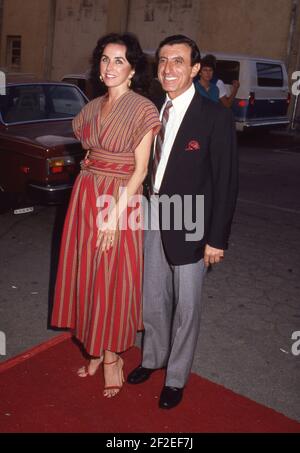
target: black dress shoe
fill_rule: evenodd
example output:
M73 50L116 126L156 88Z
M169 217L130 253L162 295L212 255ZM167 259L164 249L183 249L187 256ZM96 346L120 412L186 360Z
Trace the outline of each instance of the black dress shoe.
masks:
M144 366L140 366L136 368L130 373L129 374L127 378L127 382L133 384L137 384L142 383L149 379L151 375L155 370L156 369L151 369L143 367Z
M176 406L181 402L183 394L183 388L164 386L161 393L159 403L159 407L163 409L171 409Z

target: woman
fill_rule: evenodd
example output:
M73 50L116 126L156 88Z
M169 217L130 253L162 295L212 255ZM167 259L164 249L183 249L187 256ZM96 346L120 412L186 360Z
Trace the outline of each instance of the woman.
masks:
M103 396L112 397L119 392L124 382L123 369L123 359L117 354L134 345L136 331L142 328L141 313L142 247L142 229L120 228L120 220L126 214L129 219L132 209L127 206L131 196L142 193L142 183L146 175L152 141L160 126L159 116L155 107L149 100L131 90L138 87L146 68L145 57L135 36L128 33L122 35L113 33L105 36L99 40L93 54L92 73L97 73L101 81L106 85L108 92L103 96L88 103L73 120L74 133L88 151L74 186L64 227L52 318L52 325L72 328L76 337L80 340L91 358L87 370L84 366L78 370L78 376L85 377L94 374L103 361L105 387ZM112 209L102 214L103 198L109 197L117 203L110 203Z

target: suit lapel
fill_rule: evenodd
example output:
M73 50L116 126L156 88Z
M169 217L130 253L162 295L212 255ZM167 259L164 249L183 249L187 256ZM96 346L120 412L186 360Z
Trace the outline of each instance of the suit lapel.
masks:
M196 91L186 112L183 118L180 126L178 130L172 147L166 167L161 185L162 188L165 181L171 174L172 162L176 156L176 150L184 145L188 141L191 129L191 125L195 124L200 123L202 119L203 109L203 103L201 95Z
M189 137L189 132L191 128L190 125L199 123L201 120L202 110L203 104L201 95L196 91L186 112L183 118L180 126L177 132L172 148L170 155L170 157L173 152L179 146L182 139L187 140Z

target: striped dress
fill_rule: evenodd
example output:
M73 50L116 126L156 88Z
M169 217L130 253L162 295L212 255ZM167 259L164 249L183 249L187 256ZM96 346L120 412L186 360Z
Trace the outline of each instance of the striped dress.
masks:
M73 189L63 231L52 316L52 326L69 327L91 356L101 356L104 350L119 352L124 351L134 344L137 330L142 329L141 308L142 260L142 247L143 233L142 229L118 229L113 247L107 252L102 252L100 247L96 247L97 231L96 219L100 209L96 205L98 196L111 195L117 199L121 188L125 187L135 168L134 151L145 135L152 129L156 135L160 127L159 115L154 105L147 99L129 90L118 98L109 114L101 120L101 107L106 96L95 99L87 104L73 120L73 129L76 136L81 142L84 149L89 150L88 158L82 162L81 171L76 180ZM134 208L127 207L127 218Z

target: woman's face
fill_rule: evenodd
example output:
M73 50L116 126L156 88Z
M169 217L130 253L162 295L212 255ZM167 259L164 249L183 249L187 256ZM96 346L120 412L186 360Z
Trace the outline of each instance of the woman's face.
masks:
M126 46L121 44L108 44L104 49L103 53L100 60L100 74L102 77L105 84L108 88L124 86L124 88L128 88L129 78L130 80L135 72L126 58Z

